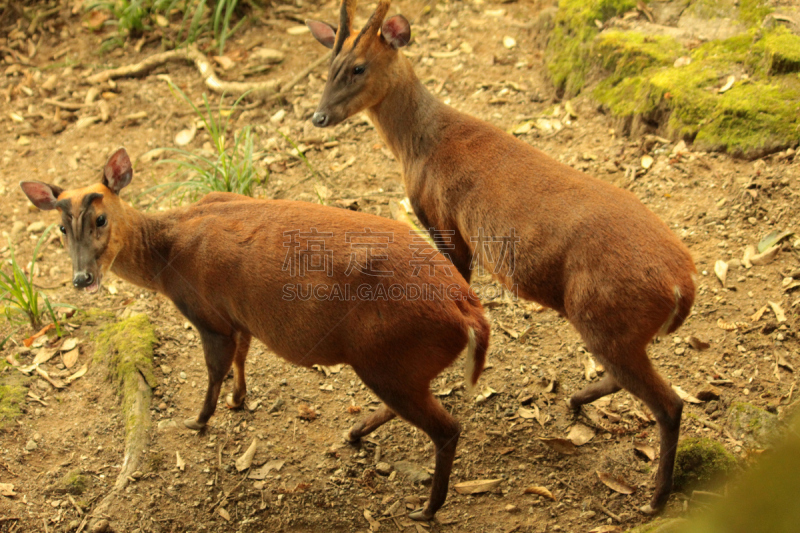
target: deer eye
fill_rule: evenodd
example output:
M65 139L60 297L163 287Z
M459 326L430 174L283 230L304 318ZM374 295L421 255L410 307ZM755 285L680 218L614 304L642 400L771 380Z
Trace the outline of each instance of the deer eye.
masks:
M96 226L98 227L102 227L106 225L107 223L107 219L105 215L101 215L97 217L96 222Z
M61 225L59 225L59 229L62 233L66 235L66 230L65 226Z
M364 73L367 66L363 65L358 65L353 68L353 74L356 75L360 75Z

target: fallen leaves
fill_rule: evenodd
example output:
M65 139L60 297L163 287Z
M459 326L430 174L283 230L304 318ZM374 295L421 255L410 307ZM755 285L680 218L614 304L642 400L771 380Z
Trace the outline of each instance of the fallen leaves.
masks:
M502 481L502 479L486 479L484 480L476 480L463 482L455 484L453 488L460 494L475 494L488 492L496 488Z
M575 424L571 429L567 437L568 440L572 442L576 446L582 446L591 440L595 435L594 430L582 424Z
M656 452L654 448L648 444L642 442L634 441L633 445L634 447L634 451L637 452L645 457L650 461L654 461L656 456Z
M237 471L241 472L248 469L252 464L255 453L257 449L258 442L257 438L254 438L251 444L248 448L243 455L236 459L235 464Z
M548 498L555 501L555 498L551 491L545 487L541 486L531 486L524 489L524 494L534 494Z
M620 476L615 476L612 474L604 472L596 471L596 473L601 482L614 491L625 495L633 494L636 490L636 488L629 484L625 479Z
M672 388L684 402L698 404L703 402L697 398L679 387L673 384Z
M10 483L0 483L0 495L10 497L16 496L16 492L14 492L14 485Z
M717 260L714 267L714 271L722 286L725 287L727 278L728 266L726 262L721 260Z
M565 455L574 455L578 453L576 446L571 440L559 438L536 438L555 451Z
M185 469L186 464L185 462L180 455L180 454L177 450L176 453L176 466L180 471L184 471Z

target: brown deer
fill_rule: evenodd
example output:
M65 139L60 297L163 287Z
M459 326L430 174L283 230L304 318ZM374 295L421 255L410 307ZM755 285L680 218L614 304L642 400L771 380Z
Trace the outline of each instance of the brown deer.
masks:
M602 380L571 396L570 404L573 409L625 388L651 408L660 428L661 452L654 493L645 513L663 507L670 493L682 411L682 401L652 366L645 349L655 335L674 332L688 316L694 300L696 270L689 251L669 229L632 194L567 166L496 127L445 105L430 94L415 75L410 60L398 50L410 42L410 23L400 14L384 20L391 2L381 0L361 31L354 34L352 24L356 1L343 1L338 28L322 22L306 21L316 40L333 51L326 87L312 121L317 127L330 127L365 109L378 132L402 165L405 187L415 213L467 281L475 264L491 269L496 278L516 294L556 310L574 325L588 348L609 371Z
M429 520L444 503L461 426L430 393L430 382L467 348L466 382L474 386L483 368L491 330L478 299L445 258L433 263L423 241L404 224L376 216L302 202L259 200L228 193L211 193L193 205L155 214L141 213L121 200L118 193L132 181L131 161L123 148L108 159L101 183L69 191L33 180L19 183L25 194L38 209L61 211L61 227L73 263L74 287L96 292L108 270L131 283L167 295L200 332L208 374L208 389L199 416L185 420L187 428L201 430L215 411L223 379L233 366L235 382L226 402L232 409L242 405L246 394L244 363L253 335L286 360L302 366L348 364L385 404L350 430L347 438L355 442L398 414L422 430L434 441L436 458L432 487L426 507L412 513L412 519Z

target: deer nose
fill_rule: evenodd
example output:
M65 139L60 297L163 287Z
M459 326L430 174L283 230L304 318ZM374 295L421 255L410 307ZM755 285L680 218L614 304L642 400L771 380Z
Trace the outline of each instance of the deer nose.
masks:
M317 127L324 127L328 125L329 121L329 116L326 114L318 111L313 114L312 119L312 123Z
M91 273L85 272L79 272L74 275L73 280L73 284L75 288L84 288L90 286L93 280L93 277Z

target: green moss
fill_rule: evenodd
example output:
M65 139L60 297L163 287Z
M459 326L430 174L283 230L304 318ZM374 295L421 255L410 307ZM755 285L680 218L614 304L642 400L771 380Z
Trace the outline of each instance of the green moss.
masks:
M125 320L105 326L98 335L95 356L95 361L102 361L107 364L109 378L119 390L123 400L123 412L126 418L126 431L128 432L143 421L138 420L137 410L131 408L139 386L137 373L141 373L147 383L153 388L157 383L154 375L152 346L157 341L152 325L145 314L136 314Z
M764 47L765 69L768 74L783 74L800 71L800 37L791 33L783 27L779 27L764 37Z
M748 26L756 27L761 25L764 19L773 10L768 5L768 0L739 0L739 19Z
M682 441L678 446L673 478L675 490L689 491L700 486L707 486L718 480L727 476L733 471L736 465L736 459L719 443L707 438L689 438Z
M68 493L74 495L82 495L87 489L90 482L90 478L82 472L80 468L69 471L59 481L57 487L58 492L63 493Z
M728 412L727 423L736 437L744 440L746 446L756 448L763 448L769 446L778 436L780 432L780 424L777 416L747 402L736 402L731 405Z
M666 41L657 44L642 42L640 36L626 37L624 46L617 45L615 57L620 58L611 74L596 87L592 95L618 117L639 117L651 123L660 124L664 135L695 142L697 150L722 150L738 156L755 157L787 147L800 140L800 116L795 108L800 98L800 79L795 75L766 76L777 68L790 69L795 57L800 57L800 45L796 50L787 44L780 56L774 52L788 35L782 29L763 34L755 29L728 39L706 43L691 52L691 63L680 67L670 66L667 61L680 49L668 48ZM730 74L736 75L736 81L731 89L723 93L718 91ZM648 64L641 58L648 58L651 64L634 75L637 68ZM631 65L617 75L618 65ZM625 50L636 47L641 42L641 52ZM664 48L663 55L653 48ZM625 58L638 58L635 62Z
M0 364L0 429L5 427L14 421L17 417L21 415L21 405L25 397L27 390L27 383L30 379L14 369L3 360Z
M553 83L559 95L569 97L578 93L586 83L586 78L590 68L590 60L592 41L599 31L594 20L603 21L636 7L636 0L560 0L558 9L546 51L547 66Z

